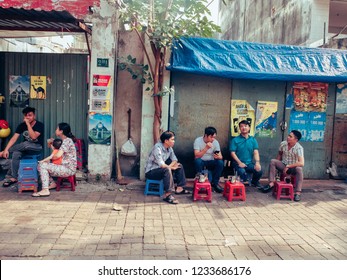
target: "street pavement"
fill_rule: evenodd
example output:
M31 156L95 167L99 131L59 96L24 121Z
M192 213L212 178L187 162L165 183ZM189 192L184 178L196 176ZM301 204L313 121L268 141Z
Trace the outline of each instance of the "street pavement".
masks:
M338 180L305 180L301 201L277 200L270 194L264 194L251 187L247 187L247 200L229 202L218 193L213 193L212 203L201 201L193 202L191 195L176 196L181 202L175 206L162 201L159 196L144 196L144 181L130 180L128 185L119 185L113 182L99 183L78 182L75 193L65 188L59 192L52 190L50 197L34 198L31 191L19 193L14 185L8 188L0 187L0 260L28 259L32 260L47 259L111 260L148 259L171 260L303 260L347 260L347 184Z

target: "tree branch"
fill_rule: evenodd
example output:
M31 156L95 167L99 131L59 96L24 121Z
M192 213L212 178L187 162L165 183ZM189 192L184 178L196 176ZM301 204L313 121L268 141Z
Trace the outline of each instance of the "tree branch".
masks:
M146 56L148 61L148 65L149 65L152 76L153 79L154 77L154 73L155 73L150 59L149 56L148 52L147 52L145 44L139 32L136 27L134 28L133 28L138 36L142 45Z

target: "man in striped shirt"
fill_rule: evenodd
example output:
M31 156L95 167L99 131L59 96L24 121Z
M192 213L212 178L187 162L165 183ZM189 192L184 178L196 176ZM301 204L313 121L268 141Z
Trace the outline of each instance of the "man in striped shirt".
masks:
M296 201L301 201L301 194L303 179L304 153L304 148L298 143L301 138L301 133L296 130L292 130L287 137L287 141L283 141L280 145L278 154L276 159L272 159L269 166L269 184L260 190L264 192L269 192L274 186L276 172L277 170L281 172L286 176L294 175L296 179L294 199Z

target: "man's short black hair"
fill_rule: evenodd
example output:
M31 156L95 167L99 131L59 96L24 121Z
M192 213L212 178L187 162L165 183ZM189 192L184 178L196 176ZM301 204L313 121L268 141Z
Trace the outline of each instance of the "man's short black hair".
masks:
M206 127L205 130L205 135L210 136L210 135L212 136L218 133L217 132L217 131L214 127L210 126L208 127Z
M293 130L290 132L294 134L294 135L298 140L298 141L302 138L302 134L298 131L297 130Z
M241 124L244 124L250 126L250 123L246 120L241 120L243 121L239 122L239 128Z
M25 115L31 112L33 112L35 115L35 108L31 107L25 107L22 111L23 114Z
M168 140L172 137L175 136L175 133L171 131L168 130L168 131L163 132L160 137L161 142L163 143L166 141L164 140Z

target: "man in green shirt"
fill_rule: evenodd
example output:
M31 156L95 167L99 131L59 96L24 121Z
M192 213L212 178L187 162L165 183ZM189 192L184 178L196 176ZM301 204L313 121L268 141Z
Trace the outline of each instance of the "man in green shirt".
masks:
M242 180L243 182L247 182L248 173L253 173L251 184L255 187L260 188L264 187L258 183L262 175L262 172L260 163L260 159L257 140L253 137L249 135L250 130L250 126L248 120L244 120L239 123L240 135L232 139L229 147L231 152L231 156L233 160L233 167Z

